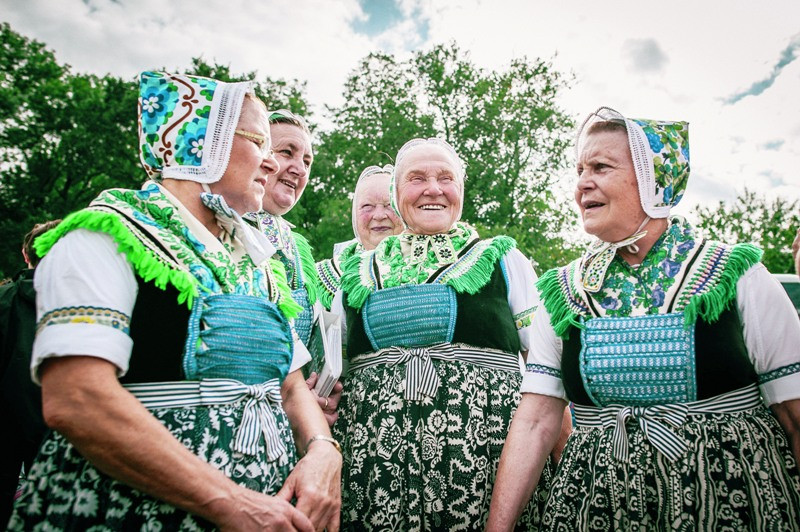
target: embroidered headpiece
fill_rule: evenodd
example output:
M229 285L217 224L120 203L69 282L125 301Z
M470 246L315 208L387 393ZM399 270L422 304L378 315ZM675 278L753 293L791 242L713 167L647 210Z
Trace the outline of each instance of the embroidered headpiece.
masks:
M390 199L393 210L403 222L404 226L408 227L399 210L399 200L397 186L397 170L401 165L403 159L412 151L416 148L427 145L437 146L445 150L452 157L456 172L456 178L462 183L462 202L456 220L460 220L463 207L463 185L466 178L465 164L451 145L443 139L434 137L432 138L416 138L408 141L399 150L395 159L395 165L390 184Z
M671 208L678 204L686 188L690 172L689 157L688 122L673 122L639 119L628 119L616 111L607 107L602 107L588 116L578 131L576 147L578 156L591 126L598 122L613 122L624 124L627 130L629 145L637 180L641 205L645 213L652 218L667 218Z
M139 127L140 160L151 179L169 178L187 180L203 183L213 183L219 181L227 168L235 129L238 122L245 94L253 91L251 82L226 83L203 77L155 72L143 72L140 76Z
M391 176L393 174L394 168L390 163L382 167L375 165L369 166L363 170L359 176L354 190L354 194L352 204L352 226L356 241L362 244L357 229L357 211L358 207L357 202L360 185L370 177L378 175L387 175Z

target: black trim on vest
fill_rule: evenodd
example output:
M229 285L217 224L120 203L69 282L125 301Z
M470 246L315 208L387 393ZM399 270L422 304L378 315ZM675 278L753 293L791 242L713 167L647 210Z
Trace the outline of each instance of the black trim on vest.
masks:
M757 382L757 374L749 358L743 335L742 326L735 302L723 312L715 323L711 324L699 318L695 325L695 358L697 389L697 400L707 399ZM575 404L595 406L589 398L581 379L579 357L581 346L580 330L574 326L569 329L569 335L563 344L562 367L562 377L567 395Z
M141 383L185 380L182 364L184 348L187 335L190 312L186 305L177 303L179 293L171 284L165 289L158 288L151 282L145 282L137 275L138 293L131 318L130 335L133 345L128 372L119 380L124 383Z

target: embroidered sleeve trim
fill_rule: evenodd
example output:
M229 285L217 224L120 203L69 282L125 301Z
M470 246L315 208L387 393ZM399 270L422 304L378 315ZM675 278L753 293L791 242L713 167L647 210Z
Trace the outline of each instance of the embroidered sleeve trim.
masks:
M535 312L539 307L535 306L514 315L513 317L517 330L522 329L531 325Z
M527 363L525 368L526 373L540 374L549 376L554 377L560 379L562 378L562 374L560 369L554 368L547 366L539 364L531 363Z
M102 307L79 306L77 307L65 307L53 310L44 315L37 325L36 335L38 334L46 327L54 325L83 323L110 327L119 330L127 335L130 333L130 317L116 310Z
M768 382L793 374L800 373L800 363L794 363L781 367L758 376L758 383L762 385Z

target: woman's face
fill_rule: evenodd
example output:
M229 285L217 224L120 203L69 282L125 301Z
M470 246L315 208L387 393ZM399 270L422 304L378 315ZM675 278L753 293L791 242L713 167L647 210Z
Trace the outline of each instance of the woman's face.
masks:
M272 154L265 158L265 154L270 152L270 131L266 110L261 104L245 98L237 127L238 129L264 136L266 140L263 147L257 140L234 134L229 163L220 181L208 185L212 192L223 196L229 206L240 214L259 211L261 207L268 181L273 179L279 165Z
M397 169L398 207L403 219L411 232L418 234L433 234L444 233L450 230L460 216L463 202L463 183L458 176L458 168L451 154L445 148L432 144L422 144L405 155Z
M310 138L304 130L296 125L283 123L274 123L269 126L273 142L273 149L280 168L277 174L270 177L263 203L264 210L275 215L282 215L288 212L300 198L307 184L313 157Z
M575 192L575 198L580 210L586 232L606 242L616 242L631 236L638 228L646 217L640 202L637 181L626 133L618 131L609 132L605 131L590 134L586 138L577 164L578 180Z
M391 206L389 194L390 174L376 174L368 177L357 186L355 201L356 228L359 239L366 250L375 249L382 239L388 236L398 234L402 231L402 224Z

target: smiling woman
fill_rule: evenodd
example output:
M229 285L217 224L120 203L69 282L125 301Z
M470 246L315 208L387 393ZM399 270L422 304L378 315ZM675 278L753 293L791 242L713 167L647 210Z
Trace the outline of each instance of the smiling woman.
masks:
M110 189L36 241L36 252L43 257L35 275L38 327L32 353L32 377L41 382L44 419L53 430L44 442L8 526L12 530L164 529L232 529L249 522L255 529L336 529L338 525L340 455L331 444L305 444L330 439L328 426L299 372L290 370L293 358L290 321L301 310L292 300L280 263L270 258L274 249L263 235L243 221L241 214L260 207L267 175L276 172L266 111L254 97L251 82L229 83L193 76L145 71L140 78L140 159L150 179L138 190ZM299 461L295 435L306 454Z
M443 530L481 530L485 523L497 464L512 413L519 400L521 354L530 346L530 321L538 302L533 286L535 275L528 260L515 248L515 241L505 236L481 240L474 228L460 221L465 175L463 164L451 145L439 139L415 139L405 144L398 153L392 179L392 204L406 227L401 234L384 238L374 250L357 254L345 263L341 280L347 324L347 354L350 364L340 405L340 418L334 428L342 440L347 467L343 472L343 524L350 529ZM545 480L521 523L525 529L536 529L547 484Z
M688 123L625 118L612 109L602 108L588 117L578 135L578 177L575 194L586 232L598 238L581 257L567 266L548 271L537 284L544 305L533 319L534 340L522 385L523 397L506 442L493 496L489 530L510 530L536 484L566 400L574 403L576 428L563 453L544 513L542 530L797 530L800 512L800 323L785 293L759 262L762 251L749 244L730 245L703 239L686 220L668 213L679 202L689 176Z

